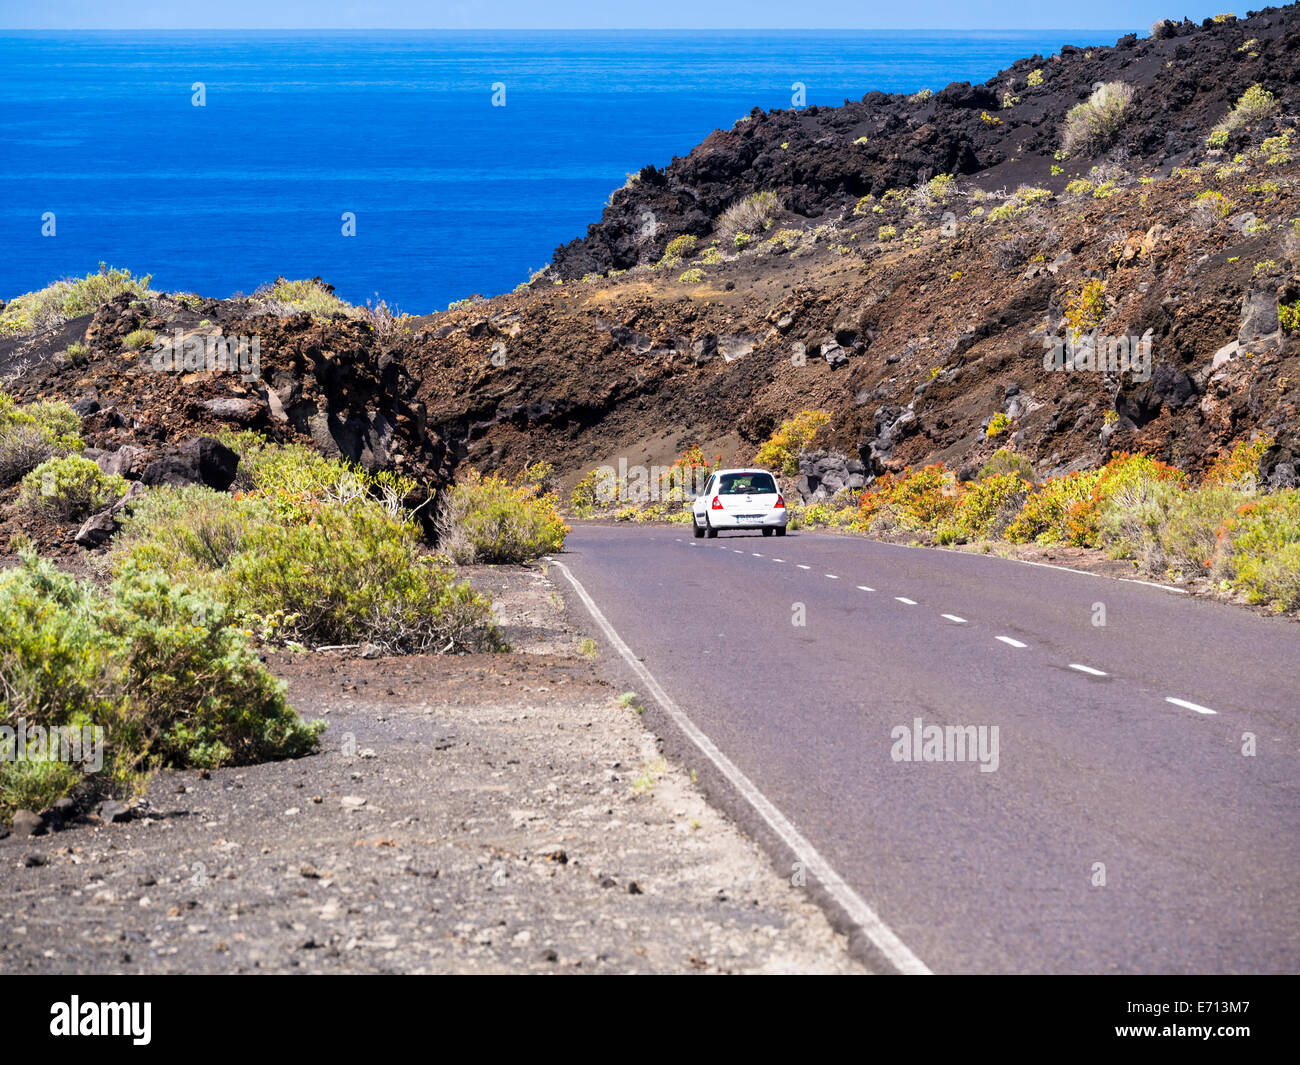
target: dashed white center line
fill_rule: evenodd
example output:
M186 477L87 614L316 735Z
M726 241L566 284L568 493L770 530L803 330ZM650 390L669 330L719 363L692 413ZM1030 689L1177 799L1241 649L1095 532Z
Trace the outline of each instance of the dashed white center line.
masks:
M916 602L906 597L896 596L895 598L897 601L906 605L917 605Z
M761 553L753 552L750 553L755 557L764 557Z
M1007 636L997 636L996 639L1014 648L1022 649L1028 646L1024 643Z
M962 624L966 623L965 619L955 615L949 614L941 614L942 617L955 623Z
M876 590L868 586L858 585L860 586L856 586L858 589L867 592L873 592Z
M736 553L744 554L743 550L737 549L733 549L733 552Z
M1166 697L1166 702L1207 715L1214 715L1218 712L1212 709L1190 702L1181 699L1170 697Z
M784 563L785 560L778 558L773 558L772 561L779 563Z
M1105 672L1086 665L1075 663L1070 663L1069 668L1094 676L1106 676L1109 675Z
M832 574L827 574L823 575L825 576L829 579L838 579L840 578L836 575Z
M811 567L807 565L801 564L796 564L799 568L805 570L809 570Z

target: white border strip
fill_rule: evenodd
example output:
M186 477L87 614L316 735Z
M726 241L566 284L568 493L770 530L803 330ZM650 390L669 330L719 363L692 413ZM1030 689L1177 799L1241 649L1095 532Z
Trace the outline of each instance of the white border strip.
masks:
M686 715L620 637L582 585L564 563L548 555L547 560L561 570L602 632L672 720L749 803L836 902L861 929L871 942L900 973L908 975L928 975L932 972L898 937L860 895L845 882L829 863L780 811L716 746Z

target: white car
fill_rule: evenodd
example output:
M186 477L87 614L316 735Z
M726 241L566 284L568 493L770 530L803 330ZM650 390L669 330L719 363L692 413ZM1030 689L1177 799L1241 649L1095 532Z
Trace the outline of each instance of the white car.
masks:
M786 532L787 514L785 503L774 476L769 471L758 469L726 469L716 471L710 476L701 493L692 502L693 531L696 538L716 537L721 529L759 529L764 536L784 536Z

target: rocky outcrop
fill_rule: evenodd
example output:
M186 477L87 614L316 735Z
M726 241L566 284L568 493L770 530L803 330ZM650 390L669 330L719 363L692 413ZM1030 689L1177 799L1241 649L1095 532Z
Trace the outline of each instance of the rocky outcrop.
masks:
M1300 83L1300 45L1294 9L1267 8L1245 20L1163 23L1174 28L1142 39L1130 34L1109 47L1082 49L1066 45L1057 56L1023 58L980 85L953 83L925 100L873 91L840 107L812 106L764 112L756 108L730 129L715 131L693 150L661 169L651 164L617 192L584 237L556 249L550 268L555 277L576 278L657 261L670 240L682 234L706 237L725 208L752 192L774 191L786 209L801 218L822 218L862 196L914 185L942 172L986 180L987 187L1015 186L1006 171L1011 159L1037 179L1046 176L1060 142L1059 132L1067 112L1101 82L1120 80L1142 88L1112 150L1126 157L1162 164L1204 147L1206 134L1250 85L1261 82L1278 92ZM1072 158L1070 172L1085 173L1093 160ZM1008 92L1015 97L1014 107L1002 106Z
M238 454L214 438L205 436L195 438L177 447L168 448L144 468L140 478L141 483L150 487L162 485L181 486L200 484L218 491L226 491L233 483L239 462Z
M828 500L840 492L861 490L869 483L866 468L860 460L848 457L843 452L819 449L802 453L798 459L799 475L794 487L803 503L814 503Z

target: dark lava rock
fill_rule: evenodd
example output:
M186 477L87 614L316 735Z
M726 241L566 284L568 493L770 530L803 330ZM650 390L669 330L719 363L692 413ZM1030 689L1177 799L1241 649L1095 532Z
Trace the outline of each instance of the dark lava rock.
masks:
M30 810L20 809L14 813L12 820L12 830L14 835L18 837L30 837L44 834L46 827L43 818Z
M147 486L203 484L218 491L226 491L233 482L239 461L238 454L212 437L203 436L195 438L176 448L169 448L145 468L140 480Z
M100 819L107 823L124 822L130 820L132 813L131 809L124 803L114 800L106 800L99 808L98 812Z

